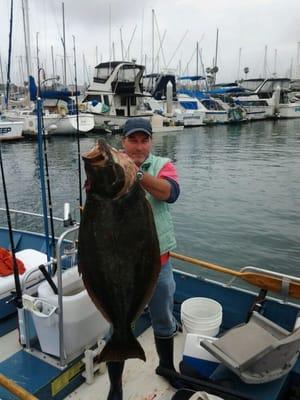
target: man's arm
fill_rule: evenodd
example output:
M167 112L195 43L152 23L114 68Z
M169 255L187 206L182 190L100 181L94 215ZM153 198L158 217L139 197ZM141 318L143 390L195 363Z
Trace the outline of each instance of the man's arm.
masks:
M141 182L142 186L146 190L154 197L158 200L165 201L169 203L172 203L176 201L179 195L180 191L178 180L177 171L172 163L166 163L159 172L157 177L153 177L153 176L145 172Z
M141 181L140 182L143 188L151 194L152 196L158 200L164 201L168 200L171 194L171 185L169 181L163 178L157 177L155 177L146 172L145 172Z

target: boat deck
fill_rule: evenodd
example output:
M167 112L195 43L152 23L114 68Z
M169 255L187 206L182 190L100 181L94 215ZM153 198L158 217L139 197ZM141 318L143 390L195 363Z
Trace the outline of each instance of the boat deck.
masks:
M133 359L126 361L123 376L123 397L127 400L170 400L175 391L166 380L155 374L155 369L158 364L158 357L155 348L152 328L150 326L144 333L139 336L139 341L144 349L146 354L146 362L137 359ZM90 399L104 399L109 390L109 381L106 371L104 374L96 376L93 384L89 385L85 383L72 393L65 398L67 399L77 400ZM175 338L176 343L174 347L181 350L183 343L183 334L178 334ZM182 356L178 351L175 355L175 364L178 369L179 358Z
M127 400L170 400L175 391L166 380L155 374L155 369L158 364L158 359L155 348L152 328L150 327L144 333L139 336L139 340L145 351L147 360L146 362L137 359L133 359L126 361L123 376L123 397ZM64 398L72 400L81 400L85 399L102 400L106 398L109 390L109 380L105 367L103 367L104 372L96 375L93 384L84 383ZM10 357L15 353L21 350L21 346L18 343L18 331L14 330L1 338L0 363ZM175 339L176 343L175 347L182 350L183 338L183 334L178 334ZM175 364L178 368L178 362L181 355L179 352L175 356Z

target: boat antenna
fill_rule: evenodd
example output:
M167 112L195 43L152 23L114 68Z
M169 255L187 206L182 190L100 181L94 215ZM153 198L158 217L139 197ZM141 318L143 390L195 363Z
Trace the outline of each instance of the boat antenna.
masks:
M82 198L82 190L81 169L80 146L79 129L79 125L78 104L78 92L77 77L77 73L76 52L75 41L75 37L73 34L73 44L74 62L75 82L75 89L76 109L76 115L77 129L76 133L77 141L77 145L78 165L78 174L79 182L78 180L79 188L79 197L80 217L82 213L82 207L83 203Z
M22 309L22 294L20 281L18 269L16 260L14 243L12 227L10 215L9 205L7 191L6 186L4 169L2 155L2 145L0 140L0 164L1 172L5 202L7 218L8 228L9 234L10 244L13 260L13 269L16 292L14 300L15 306Z
M13 18L13 0L11 0L11 8L10 21L9 40L8 60L7 77L6 92L6 96L5 100L6 108L8 108L8 103L10 87L10 80L11 60L12 42L12 38Z

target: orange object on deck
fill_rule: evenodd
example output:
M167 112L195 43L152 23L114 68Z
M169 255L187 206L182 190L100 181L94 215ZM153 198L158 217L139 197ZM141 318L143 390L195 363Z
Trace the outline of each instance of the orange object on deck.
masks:
M12 253L8 250L0 247L0 275L1 277L5 277L13 274L13 258ZM18 270L20 275L24 273L25 272L25 268L23 262L20 260L16 259L17 265Z

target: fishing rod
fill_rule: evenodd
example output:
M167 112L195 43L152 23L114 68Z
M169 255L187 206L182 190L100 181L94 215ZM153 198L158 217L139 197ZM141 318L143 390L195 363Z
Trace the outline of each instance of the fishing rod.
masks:
M0 164L4 196L5 202L7 219L10 243L12 256L13 260L13 269L16 292L16 295L13 300L17 308L22 308L23 304L22 303L22 293L20 281L18 268L15 254L15 250L11 220L9 206L7 191L5 177L3 162L2 155L2 145L0 140Z
M45 228L46 226L45 232L48 237L46 240L47 246L47 261L51 260L50 259L50 245L49 241L48 220L48 211L49 210L50 221L51 239L51 254L53 258L55 254L55 240L54 223L52 201L50 182L49 170L48 155L46 138L43 114L43 106L41 86L46 81L45 77L45 73L44 68L40 67L39 58L38 32L36 37L37 51L37 56L38 78L38 98L37 102L40 101L39 105L38 118L38 127L40 118L40 128L41 132L38 131L39 154L41 160L43 154L45 165L45 171L43 167L41 171L40 170L42 180L42 173L43 175L43 181L46 177L47 194L48 202L48 210L47 211L47 207L44 207L44 211L46 216ZM41 74L43 72L44 79L41 83Z
M73 43L74 63L75 83L75 89L76 109L76 113L77 129L76 133L77 141L77 146L78 164L79 194L79 202L80 216L81 218L82 211L82 207L83 203L82 198L82 188L81 171L81 167L80 148L79 127L79 123L78 96L77 75L76 53L75 41L75 37L73 34Z
M37 113L38 131L38 149L39 161L40 177L42 197L42 202L44 221L45 237L46 245L47 259L49 262L50 256L49 233L48 220L48 215L46 197L45 175L44 168L43 145L43 135L42 112L42 100L39 96L36 100Z

